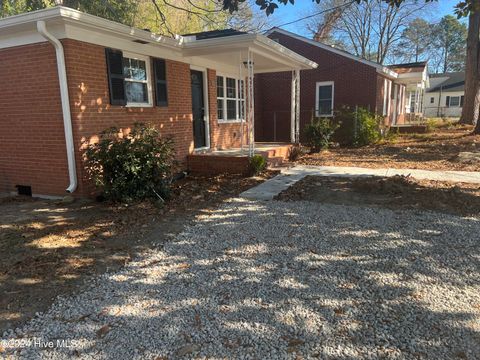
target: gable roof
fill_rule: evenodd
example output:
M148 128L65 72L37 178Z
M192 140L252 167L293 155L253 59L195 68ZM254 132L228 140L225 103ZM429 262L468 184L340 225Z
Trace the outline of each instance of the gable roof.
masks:
M430 77L433 86L426 92L437 92L441 90L445 92L464 91L465 83L465 72L450 72L452 73L431 74Z
M265 33L266 36L270 35L276 32L293 38L309 44L331 52L345 57L372 67L376 69L378 73L388 76L392 78L397 78L398 74L394 71L388 67L369 60L363 59L346 51L330 46L320 42L316 41L286 30L277 27L273 27Z

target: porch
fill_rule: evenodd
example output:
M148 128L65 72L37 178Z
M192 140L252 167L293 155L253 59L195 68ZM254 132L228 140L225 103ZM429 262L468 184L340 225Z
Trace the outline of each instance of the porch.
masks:
M250 155L248 147L243 148L233 148L221 150L217 150L206 152L198 152L191 154L187 157L187 164L189 172L196 174L219 174L224 173L248 175L249 171L249 161ZM267 143L255 142L254 153L265 157L269 166L279 166L288 160L291 150L294 145L289 143Z

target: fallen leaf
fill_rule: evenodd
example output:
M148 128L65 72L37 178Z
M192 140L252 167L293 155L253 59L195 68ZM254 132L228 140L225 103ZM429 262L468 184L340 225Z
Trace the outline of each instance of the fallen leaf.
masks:
M341 315L345 314L345 311L341 308L336 308L335 310L334 308L334 313L337 315Z
M304 340L300 339L291 339L288 344L289 347L292 347L302 345L304 344Z
M109 325L104 325L104 326L100 328L97 332L97 337L99 338L103 338L111 329Z
M177 350L176 355L180 357L183 356L187 355L200 350L200 346L196 344L188 344L182 347Z

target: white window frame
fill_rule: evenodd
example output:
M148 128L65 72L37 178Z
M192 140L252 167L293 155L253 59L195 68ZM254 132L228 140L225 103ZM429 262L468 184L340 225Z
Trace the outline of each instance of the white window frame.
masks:
M322 82L316 82L316 94L315 109L316 117L333 117L334 113L334 81L326 81ZM330 85L332 86L331 103L331 113L329 114L320 114L319 111L319 88L322 86L328 86Z
M217 111L217 119L218 123L235 123L240 122L244 120L240 115L240 103L243 102L245 103L245 92L241 98L240 94L240 81L243 81L243 86L245 90L245 80L241 79L237 76L217 72L216 76L222 78L223 82L223 87L224 91L223 93L223 97L217 97L217 101L221 100L223 104L223 119L218 119L218 108ZM236 88L236 94L235 98L228 98L227 95L226 79L230 78L235 80ZM228 119L227 114L227 100L235 100L236 108L236 119ZM243 117L246 115L242 113Z
M123 52L123 58L133 59L140 60L145 62L146 72L146 81L136 80L132 80L125 78L124 81L127 82L132 82L145 83L147 86L147 90L148 102L144 103L128 102L127 100L126 107L153 107L153 101L152 80L153 82L152 75L150 57L138 54L127 52ZM125 96L126 98L126 93Z
M461 101L461 96L450 96L449 105L448 107L460 107ZM452 105L452 100L453 98L457 98L458 100L458 105Z

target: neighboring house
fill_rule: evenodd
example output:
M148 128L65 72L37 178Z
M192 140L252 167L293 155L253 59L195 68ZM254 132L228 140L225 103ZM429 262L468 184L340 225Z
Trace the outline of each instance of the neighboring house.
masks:
M427 91L424 100L424 111L426 117L459 117L461 116L464 99L465 73L463 72L451 72L453 73L434 74L430 75L430 87Z
M59 196L68 191L83 196L89 195L92 189L83 164L83 151L85 143L96 141L101 131L114 126L127 130L136 122L150 123L158 127L162 136L173 137L177 158L186 166L186 156L197 151L240 146L244 141L248 142L246 129L253 120L253 102L248 101L254 74L276 71L296 71L313 68L316 64L261 35L240 33L233 31L221 31L169 38L126 26L64 7L56 7L48 9L0 19L0 193L17 192L45 196Z
M278 28L273 28L267 33L268 37L289 49L317 63L318 68L301 71L300 82L300 133L313 117L333 117L335 110L345 105L353 108L357 106L366 108L382 116L387 125L397 125L422 116L421 102L422 94L428 83L427 63L402 64L390 66L383 66L371 61L365 60L344 51ZM290 125L291 87L289 73L279 72L256 75L256 141L291 141Z

